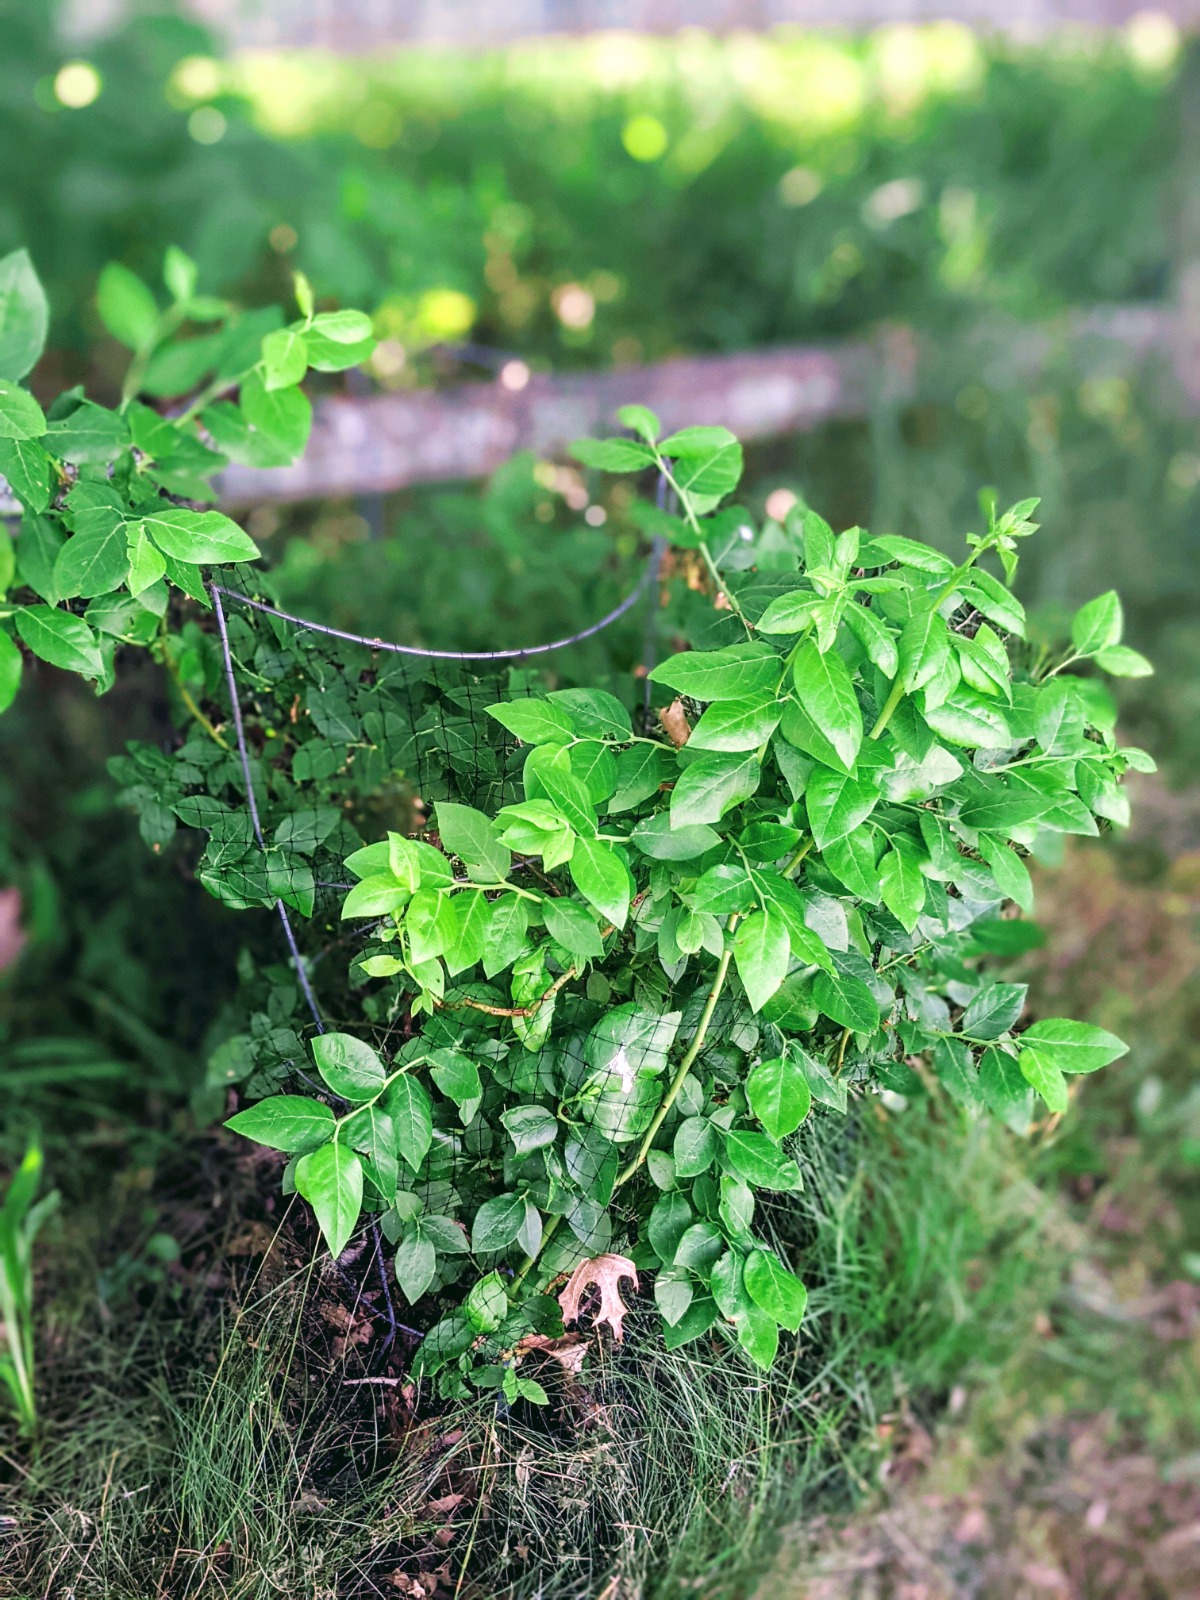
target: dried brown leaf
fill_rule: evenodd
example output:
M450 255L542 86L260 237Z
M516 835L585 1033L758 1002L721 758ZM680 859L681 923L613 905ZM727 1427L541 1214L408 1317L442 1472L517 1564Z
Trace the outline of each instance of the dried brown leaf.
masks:
M621 1278L631 1279L635 1290L638 1286L637 1270L629 1258L610 1252L581 1262L573 1272L559 1297L564 1323L578 1321L582 1297L592 1285L599 1291L600 1305L593 1321L597 1328L604 1324L609 1326L617 1343L623 1341L623 1320L629 1309L621 1299L619 1285Z
M661 725L676 748L681 748L688 742L692 729L680 698L676 697L668 707L659 710L658 715Z
M517 1359L530 1352L540 1352L554 1359L570 1374L577 1375L580 1371L590 1344L589 1338L581 1334L568 1334L558 1338L551 1338L535 1333L522 1338L513 1349Z

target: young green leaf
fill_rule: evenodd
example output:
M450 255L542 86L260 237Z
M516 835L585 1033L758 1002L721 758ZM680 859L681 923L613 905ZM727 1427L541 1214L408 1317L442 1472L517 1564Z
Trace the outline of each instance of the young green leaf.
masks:
M862 715L849 671L841 657L835 651L821 652L813 640L805 640L796 653L793 664L793 677L801 706L816 728L828 740L848 772L853 768L863 737Z
M523 742L534 745L568 743L575 735L574 725L568 712L550 700L531 698L518 699L487 707L486 712Z
M322 1102L296 1095L280 1095L265 1099L235 1114L225 1125L234 1131L269 1148L289 1153L306 1152L314 1149L331 1137L335 1124L333 1112Z
M1054 1018L1037 1021L1022 1034L1020 1042L1023 1050L1035 1048L1039 1057L1052 1063L1063 1073L1090 1073L1128 1054L1128 1046L1104 1028L1067 1019Z
M768 910L753 913L741 923L735 934L733 948L735 964L752 1009L756 1013L777 990L787 973L790 954L790 945L787 927L777 913Z
M1035 1048L1022 1047L1018 1057L1018 1066L1023 1077L1033 1087L1053 1113L1064 1114L1068 1108L1069 1100L1066 1079L1055 1061Z
M363 1191L363 1169L359 1156L335 1138L314 1151L302 1156L296 1165L294 1177L296 1189L312 1206L322 1233L333 1256L337 1258L344 1250L361 1211Z
M1071 626L1072 643L1077 654L1090 656L1119 644L1123 630L1123 613L1120 599L1116 592L1111 590L1086 604L1076 613Z
M49 606L35 605L20 608L15 615L17 631L34 655L54 666L91 678L100 678L104 670L95 635L83 619Z
M319 1035L311 1041L312 1053L319 1072L332 1091L344 1099L356 1102L365 1100L375 1095L382 1089L386 1079L386 1072L382 1060L371 1047L351 1035L332 1032Z
M0 377L0 439L19 440L33 440L45 435L47 431L46 419L38 402L29 392L10 379Z
M220 564L258 559L258 550L253 539L224 514L214 511L198 512L185 509L165 509L141 514L142 528L165 555L186 564Z
M762 1063L750 1073L746 1086L747 1095L752 1111L772 1138L780 1139L794 1132L808 1115L812 1098L806 1077L798 1063L784 1055Z
M596 840L578 838L571 856L570 873L577 888L597 911L617 928L624 928L634 887L628 867L611 847Z
M805 1285L781 1264L774 1254L762 1249L755 1249L746 1259L743 1269L743 1280L747 1292L755 1303L781 1326L792 1332L798 1331L804 1316L808 1297Z
M486 1201L476 1213L472 1228L471 1249L477 1253L491 1252L505 1249L515 1241L525 1219L526 1201L523 1195L507 1193Z
M394 1125L399 1153L414 1173L420 1168L432 1141L432 1107L429 1095L421 1082L408 1073L396 1079L387 1089L383 1103Z

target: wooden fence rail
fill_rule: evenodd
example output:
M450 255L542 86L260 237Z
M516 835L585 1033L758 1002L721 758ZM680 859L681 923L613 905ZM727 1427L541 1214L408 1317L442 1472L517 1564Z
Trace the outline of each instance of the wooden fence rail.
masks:
M306 500L388 492L419 483L481 477L494 470L518 450L529 449L543 456L560 453L572 439L613 428L618 406L638 400L657 412L667 430L699 423L725 425L747 441L805 431L832 420L864 417L874 405L917 396L922 390L918 342L907 329L891 329L869 343L778 348L757 353L675 359L651 366L555 377L535 375L516 393L499 382L469 382L453 388L323 398L316 406L312 435L304 457L290 468L260 470L231 466L218 482L226 504ZM974 336L983 379L998 388L1033 381L1057 355L1067 354L1081 372L1129 369L1155 356L1174 356L1179 346L1175 314L1162 306L1113 306L1070 315L1040 327L980 328Z

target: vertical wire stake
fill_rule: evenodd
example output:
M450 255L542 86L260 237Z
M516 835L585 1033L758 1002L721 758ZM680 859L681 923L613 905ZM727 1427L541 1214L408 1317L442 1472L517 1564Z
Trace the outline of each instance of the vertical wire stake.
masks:
M254 833L261 850L266 848L254 790L226 620L218 585L209 585L220 637L226 681L234 723L238 751ZM326 1031L286 906L280 897L276 905L299 984L318 1034ZM382 1248L379 1222L373 1219L370 1224L374 1256L383 1292L388 1330L381 1352L386 1353L396 1341L397 1323Z

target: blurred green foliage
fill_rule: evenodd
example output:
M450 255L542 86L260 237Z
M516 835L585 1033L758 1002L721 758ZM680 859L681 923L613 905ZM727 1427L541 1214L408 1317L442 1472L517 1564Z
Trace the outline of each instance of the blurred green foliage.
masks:
M54 36L55 0L4 0L0 108L0 252L31 238L65 338L77 343L90 280L111 255L150 275L171 241L186 247L214 288L267 291L294 259L322 294L379 309L379 332L405 342L468 334L558 363L654 358L677 349L735 349L775 340L848 333L879 317L946 320L982 304L1032 316L1065 304L1157 294L1166 280L1170 233L1165 198L1173 141L1174 38L1146 26L1103 42L1071 36L1040 50L980 40L958 25L881 30L863 39L792 33L718 40L695 32L662 42L613 33L579 41L535 41L492 54L417 50L366 60L265 52L219 62L211 37L170 8L139 9L122 29L73 51Z

